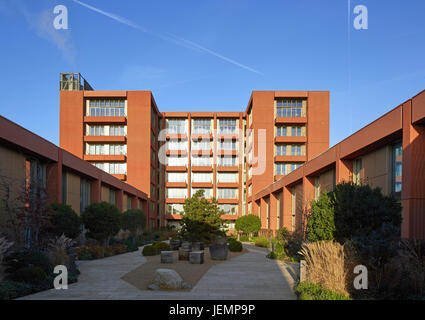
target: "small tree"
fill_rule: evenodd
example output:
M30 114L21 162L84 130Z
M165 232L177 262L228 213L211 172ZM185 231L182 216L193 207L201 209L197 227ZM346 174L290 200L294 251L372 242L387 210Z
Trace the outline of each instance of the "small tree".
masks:
M88 229L87 236L94 239L104 243L104 247L108 245L110 237L118 233L120 229L121 223L121 219L119 210L113 205L106 202L102 202L98 203L94 203L86 207L82 215L82 220L86 229Z
M312 242L324 240L333 240L335 231L334 210L332 200L330 194L324 194L316 201L312 201L311 206L311 215L308 221L307 239Z
M259 217L255 215L250 214L250 215L243 216L238 218L235 223L235 229L239 231L250 235L251 237L253 233L258 233L261 228L261 221Z
M70 205L67 205L59 203L53 203L50 207L53 213L51 217L51 228L47 231L55 237L59 237L64 234L67 238L75 239L80 235L82 222L80 218Z
M126 211L121 215L121 227L122 229L130 231L133 237L133 242L135 242L135 238L138 232L142 231L145 228L146 224L146 217L142 211L137 209L130 209Z
M225 214L218 208L218 201L214 198L210 201L204 198L204 190L199 190L190 199L186 199L184 205L184 213L181 222L182 229L178 232L182 238L189 241L197 241L208 242L212 241L215 236L220 235L224 235L223 228L226 224L221 218L221 214Z

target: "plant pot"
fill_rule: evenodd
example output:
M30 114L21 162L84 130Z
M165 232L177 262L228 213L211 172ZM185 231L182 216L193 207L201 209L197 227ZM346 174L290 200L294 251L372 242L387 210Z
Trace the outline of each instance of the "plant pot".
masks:
M211 259L214 260L226 260L228 255L228 246L225 242L225 244L213 244L209 246L209 250Z

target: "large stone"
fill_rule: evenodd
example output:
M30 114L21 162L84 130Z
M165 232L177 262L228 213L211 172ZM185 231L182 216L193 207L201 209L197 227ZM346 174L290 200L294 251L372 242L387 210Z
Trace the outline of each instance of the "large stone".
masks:
M182 289L183 287L183 280L179 274L175 271L170 269L157 269L155 274L154 281L153 285L155 285L161 289Z
M203 264L204 262L204 251L191 251L189 257L189 263L194 264Z
M160 256L161 254L161 263L168 264L172 264L173 262L173 251L161 251Z
M226 260L228 255L228 247L227 243L223 243L225 244L213 244L209 246L210 256L212 260Z

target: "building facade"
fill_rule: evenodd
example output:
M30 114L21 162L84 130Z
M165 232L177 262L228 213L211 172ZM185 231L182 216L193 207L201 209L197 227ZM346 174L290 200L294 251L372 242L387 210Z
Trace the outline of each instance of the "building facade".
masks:
M264 188L254 195L254 213L260 216L263 228L267 229L267 220L271 220L270 229L275 232L281 225L292 231L305 232L305 218L308 213L310 201L318 198L323 192L332 190L335 185L344 181L362 184L368 184L372 187L379 187L385 195L393 194L400 199L402 206L402 238L425 239L425 95L425 90L400 105L323 153L307 162L301 167Z
M81 214L88 205L94 202L105 201L115 205L122 212L128 209L140 209L146 212L148 208L148 197L146 193L97 168L89 163L62 149L14 123L0 116L0 213L0 221L5 223L7 209L16 209L24 206L23 200L30 190L38 189L44 195L42 200L46 205L55 202L63 203L71 206L77 214Z
M194 194L197 190L202 189L206 198L216 198L231 229L237 217L254 212L253 196L265 187L294 170L324 151L329 147L329 92L307 91L253 91L245 112L159 112L151 91L94 91L88 84L76 85L65 79L61 81L60 102L60 146L76 156L87 161L148 194L150 226L155 227L176 224L181 218L184 200Z

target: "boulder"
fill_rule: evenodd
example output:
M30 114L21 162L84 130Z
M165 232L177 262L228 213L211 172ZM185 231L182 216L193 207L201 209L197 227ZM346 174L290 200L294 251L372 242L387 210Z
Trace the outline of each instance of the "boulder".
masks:
M192 285L188 283L184 282L180 275L176 271L169 269L157 269L155 273L154 280L153 284L152 284L147 288L151 290L172 289L191 289Z
M183 280L179 274L175 271L170 269L157 269L155 273L154 279L154 283L153 284L157 286L161 289L180 289L182 288Z

